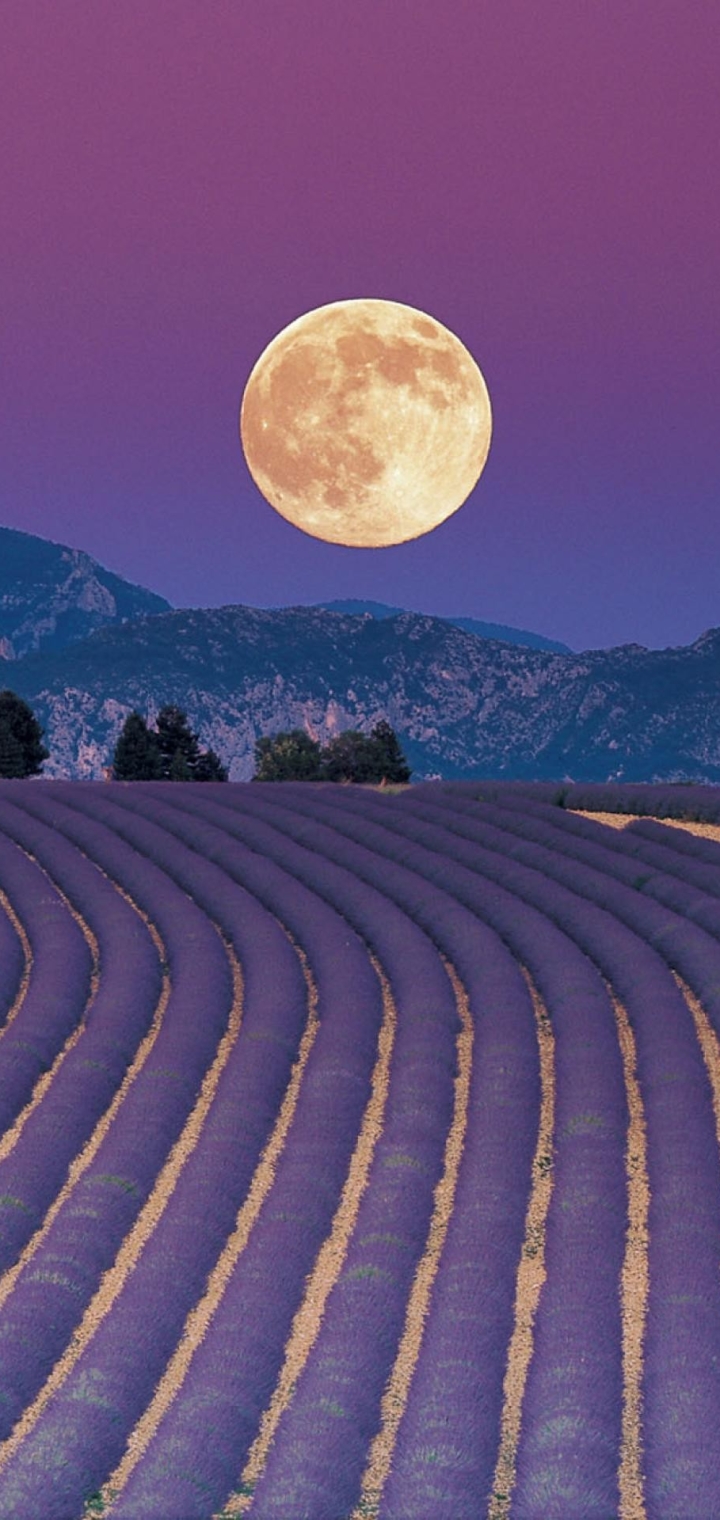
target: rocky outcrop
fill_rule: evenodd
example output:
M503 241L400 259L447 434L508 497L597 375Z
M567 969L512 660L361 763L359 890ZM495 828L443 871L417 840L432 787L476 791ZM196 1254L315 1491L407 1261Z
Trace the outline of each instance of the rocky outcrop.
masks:
M439 619L408 613L382 620L306 607L267 611L238 606L200 611L175 611L103 628L83 641L27 655L14 664L12 686L31 703L44 726L51 757L43 769L46 776L101 777L126 714L135 707L152 721L163 702L182 704L204 747L214 747L235 780L250 778L256 737L299 726L323 741L346 726L368 729L385 717L397 731L415 777L602 780L689 780L720 782L720 629L710 630L690 646L652 651L636 645L569 655L484 639Z
M170 606L163 598L129 583L105 569L83 551L52 543L39 537L0 527L0 660L15 661L35 650L60 648L86 637L100 627L166 611Z

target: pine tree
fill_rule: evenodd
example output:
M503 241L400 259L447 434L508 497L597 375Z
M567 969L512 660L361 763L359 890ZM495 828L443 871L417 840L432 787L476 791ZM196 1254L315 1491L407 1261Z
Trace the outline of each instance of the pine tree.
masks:
M193 780L199 756L199 743L197 737L189 727L185 711L175 704L167 704L159 711L156 724L157 732L157 740L162 766L162 774L165 779L180 780Z
M173 782L182 781L189 781L194 779L188 760L182 749L178 747L173 754L169 769L168 779Z
M20 779L25 775L23 749L19 740L9 727L0 727L0 776L4 779Z
M228 780L228 772L213 749L209 749L200 753L195 770L194 780L203 782L214 781L222 782Z
M119 780L228 781L227 771L214 750L200 751L198 738L189 727L185 711L172 704L166 704L158 714L157 731L149 729L143 717L137 712L131 713L126 720L114 751L112 767L114 778Z
M49 757L49 752L42 743L43 731L28 704L13 692L6 689L0 692L0 776L9 779L20 779L38 774L42 771L42 762Z
M115 747L112 764L114 778L118 780L148 780L161 779L163 774L162 762L156 735L149 730L145 720L138 712L134 711L127 717Z
M398 784L410 782L411 773L398 739L390 724L385 720L380 720L372 729L370 742L373 746L375 761L375 780Z

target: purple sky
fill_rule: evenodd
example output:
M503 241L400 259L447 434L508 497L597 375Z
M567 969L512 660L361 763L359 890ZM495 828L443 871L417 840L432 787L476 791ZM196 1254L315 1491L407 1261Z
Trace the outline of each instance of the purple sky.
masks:
M341 0L4 0L0 61L1 523L84 548L110 568L163 594L175 605L286 604L353 595L528 627L581 649L635 641L655 647L689 642L720 621L720 376L720 4L713 0ZM292 528L264 502L246 470L236 418L247 374L270 338L305 309L363 294L392 299L425 309L459 335L487 376L495 433L484 476L464 507L432 535L389 550L351 550L323 544Z

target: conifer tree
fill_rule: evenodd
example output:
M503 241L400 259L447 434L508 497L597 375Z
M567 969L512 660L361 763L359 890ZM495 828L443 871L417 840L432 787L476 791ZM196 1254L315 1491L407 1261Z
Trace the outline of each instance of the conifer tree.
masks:
M181 748L177 748L173 754L169 769L168 779L171 781L189 781L195 779L185 754Z
M180 780L193 780L199 756L199 741L189 726L186 712L175 704L166 704L159 711L156 723L158 748L161 756L162 772L165 779Z
M23 749L19 740L9 727L0 727L0 779L21 779L25 776Z
M195 770L194 780L199 781L228 781L228 772L213 749L209 749L200 753Z
M118 780L148 780L161 779L163 772L161 758L156 735L149 730L145 720L137 711L133 711L126 719L114 750L112 765L114 778Z
M385 720L380 720L372 729L370 741L373 747L374 759L375 780L379 782L385 781L391 783L409 783L411 773L398 739L391 725Z
M173 704L166 704L158 714L157 731L149 729L144 718L137 712L131 713L126 720L114 750L112 766L113 777L119 780L228 781L228 772L213 749L200 751L198 738L189 727L185 712Z
M43 731L28 704L13 691L6 689L0 692L0 777L8 779L20 779L39 774L42 770L42 762L49 757L49 752L42 743Z

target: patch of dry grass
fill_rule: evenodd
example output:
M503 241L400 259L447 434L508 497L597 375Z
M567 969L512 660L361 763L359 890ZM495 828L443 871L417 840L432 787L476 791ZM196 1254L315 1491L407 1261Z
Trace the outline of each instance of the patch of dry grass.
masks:
M686 820L682 820L663 817L651 819L666 826L683 829L698 836L708 838L720 843L720 825ZM635 820L647 818L651 815L640 815L619 813L597 812L592 812L584 810L567 809L578 816L585 817L617 829L623 829Z

